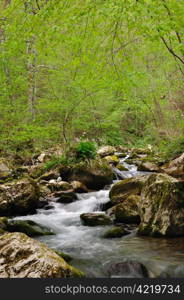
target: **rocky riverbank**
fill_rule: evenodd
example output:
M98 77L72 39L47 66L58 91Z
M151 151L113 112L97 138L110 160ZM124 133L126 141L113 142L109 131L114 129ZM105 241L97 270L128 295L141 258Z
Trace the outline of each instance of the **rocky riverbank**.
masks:
M57 239L57 232L50 228L32 220L31 215L36 215L38 209L50 213L58 204L65 208L73 204L81 202L80 195L91 196L95 191L99 191L109 186L107 201L102 202L100 211L81 210L80 218L76 220L84 227L103 228L101 236L102 244L104 239L109 241L109 247L111 247L111 241L122 239L136 232L136 236L146 236L156 238L183 238L184 231L184 155L166 163L161 160L150 148L144 149L131 149L120 147L103 146L98 150L96 158L71 162L59 161L53 163L52 157L48 151L35 156L27 164L21 160L20 164L2 158L0 162L0 258L1 262L0 277L66 277L85 276L82 272L70 266L55 252L32 238L44 236ZM134 271L134 276L143 277L153 276L138 262L117 263L111 267L118 276L130 276L130 269ZM136 166L136 174L132 177L130 166ZM21 216L27 215L26 220L21 220ZM44 248L43 258L38 252L42 253ZM10 258L7 253L11 253Z

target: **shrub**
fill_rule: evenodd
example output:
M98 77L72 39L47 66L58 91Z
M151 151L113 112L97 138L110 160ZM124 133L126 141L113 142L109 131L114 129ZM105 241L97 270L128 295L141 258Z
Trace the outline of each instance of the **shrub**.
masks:
M94 143L86 141L82 141L84 142L81 142L77 145L75 150L76 152L76 159L94 159L96 155L96 148L94 144Z

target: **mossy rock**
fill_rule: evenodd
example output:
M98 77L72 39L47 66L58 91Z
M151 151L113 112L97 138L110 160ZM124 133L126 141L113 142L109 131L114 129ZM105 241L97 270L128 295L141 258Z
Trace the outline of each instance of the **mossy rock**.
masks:
M0 186L0 216L6 216L25 215L31 213L35 213L36 209L38 205L40 194L39 186L38 185L33 179L29 178L23 178L25 179L17 180L13 181Z
M119 162L119 158L115 155L111 155L113 156L105 156L104 159L107 163L112 164L116 166Z
M146 182L147 176L137 176L139 177L128 178L114 184L110 191L109 196L113 204L117 204L124 201L128 196L133 195L140 195L145 182Z
M140 222L139 208L140 202L140 196L136 195L130 195L130 196L126 198L123 202L115 206L115 222L122 223L135 224L139 224Z
M83 272L69 265L64 259L59 256L52 250L42 243L29 237L25 234L16 232L17 233L12 233L4 234L0 236L0 256L3 252L3 260L0 265L0 270L1 278L65 278L69 277L76 278L76 277L80 278L85 276Z
M121 171L130 171L122 164L118 164L116 167Z
M54 232L48 228L35 222L31 220L15 220L9 219L7 222L7 230L10 232L21 232L26 234L30 237L38 236L53 235L54 235Z
M116 152L116 148L112 146L102 146L97 152L98 155L103 158L103 157L107 156L112 155Z
M89 190L98 190L103 189L105 185L111 184L113 179L113 171L112 169L107 162L103 162L105 161L98 159L100 160L93 160L85 161L71 165L67 167L65 166L61 166L60 169L60 174L63 180L69 182L75 181L79 181L85 185Z
M102 237L105 238L119 238L128 234L130 233L122 227L120 226L115 226L105 232Z
M180 181L172 177L165 174L158 173L150 175L146 182L143 191L142 189L140 208L141 224L140 224L138 233L142 235L146 235L158 237L171 237L184 236L184 181Z

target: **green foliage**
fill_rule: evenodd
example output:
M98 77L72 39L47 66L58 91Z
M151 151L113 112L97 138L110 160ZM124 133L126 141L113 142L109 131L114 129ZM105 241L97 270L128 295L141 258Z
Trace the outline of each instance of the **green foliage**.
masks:
M183 137L179 137L181 138L175 139L173 140L168 142L162 143L159 145L159 149L160 153L163 157L164 159L168 160L173 159L180 155L180 154L184 153L184 139Z
M148 143L160 145L161 139L170 140L170 136L183 137L184 127L182 101L183 97L184 39L183 33L184 21L184 7L182 1L174 0L129 0L87 1L71 0L63 5L63 1L30 1L13 0L5 7L5 1L0 1L0 134L2 151L7 150L16 151L22 143L32 140L35 147L46 148L58 143L70 145L80 138L93 140L99 144L107 143L112 145L121 144L135 145ZM159 133L162 131L166 132L165 136Z
M94 143L86 141L81 141L76 147L76 159L94 159L96 155L96 148L94 144Z

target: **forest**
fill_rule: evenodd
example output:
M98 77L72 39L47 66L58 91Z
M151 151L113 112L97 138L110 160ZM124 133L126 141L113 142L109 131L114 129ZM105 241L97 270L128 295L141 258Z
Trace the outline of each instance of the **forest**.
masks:
M183 148L184 123L183 115L184 39L183 33L184 19L184 6L182 0L146 0L106 1L76 0L65 1L43 0L35 1L3 0L1 4L0 27L0 113L0 123L1 151L14 151L27 143L33 143L36 148L40 149L49 147L58 143L69 144L81 138L91 140L100 144L118 145L122 143L132 146L144 146L150 144L155 146L168 157L172 156L173 152L182 152Z
M61 278L65 277L116 278L161 278L184 277L184 95L184 0L0 0L0 278Z

